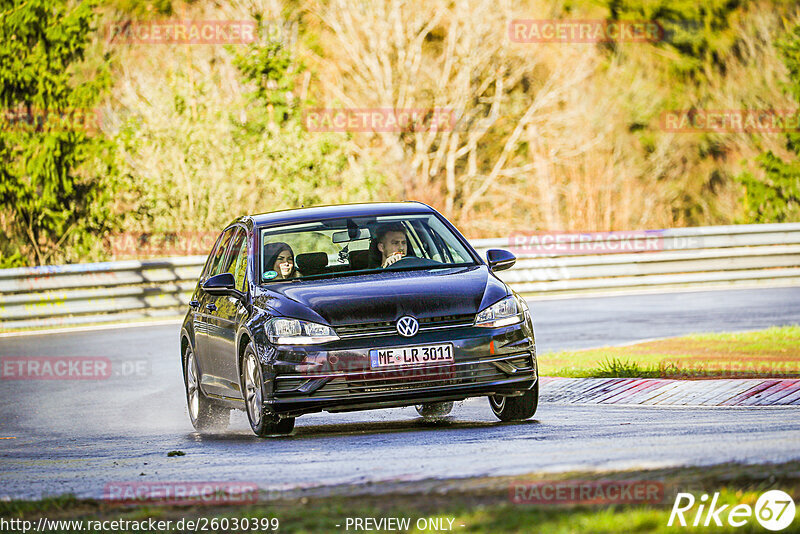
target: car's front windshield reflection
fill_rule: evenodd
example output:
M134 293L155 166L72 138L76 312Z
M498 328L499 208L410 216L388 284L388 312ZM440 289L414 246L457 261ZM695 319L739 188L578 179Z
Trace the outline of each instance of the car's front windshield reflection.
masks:
M264 283L351 275L388 270L432 269L475 264L475 258L453 232L437 216L416 214L375 217L345 218L277 227L262 228L260 232L261 254L259 282Z

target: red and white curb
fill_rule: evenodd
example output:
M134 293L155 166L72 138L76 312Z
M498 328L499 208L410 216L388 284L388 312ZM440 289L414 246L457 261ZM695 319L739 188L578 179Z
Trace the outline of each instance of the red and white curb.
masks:
M541 377L541 401L546 402L573 404L657 405L686 406L800 406L800 379L737 379L681 380L636 378L579 378Z

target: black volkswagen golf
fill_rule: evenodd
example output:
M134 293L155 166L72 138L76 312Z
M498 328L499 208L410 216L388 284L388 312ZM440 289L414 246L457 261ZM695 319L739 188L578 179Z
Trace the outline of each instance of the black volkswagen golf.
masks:
M533 327L527 304L493 273L513 266L516 257L504 250L488 250L485 263L462 235L446 219L429 206L414 202L313 207L240 217L223 230L205 264L180 332L185 388L191 422L198 431L229 422L231 408L245 409L254 432L260 436L291 433L296 416L317 411L338 412L414 405L423 418L446 416L455 401L486 395L493 413L503 421L528 419L536 412L538 401L538 375Z

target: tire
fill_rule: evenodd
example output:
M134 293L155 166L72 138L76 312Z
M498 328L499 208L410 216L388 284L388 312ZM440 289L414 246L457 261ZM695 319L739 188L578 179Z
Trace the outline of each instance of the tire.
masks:
M201 432L225 430L230 422L230 409L215 404L204 395L199 387L200 377L195 356L192 347L188 344L184 357L184 378L188 410L191 423L196 430Z
M433 420L445 417L451 412L455 402L450 402L424 403L425 404L416 405L416 409L420 416L421 416L427 420Z
M242 365L242 389L244 393L246 411L251 428L257 436L264 437L290 434L294 427L295 421L294 417L278 419L271 413L265 410L263 406L263 376L260 363L251 343L245 349Z
M489 396L489 403L494 414L502 421L520 421L530 419L535 413L538 407L539 387L538 379L536 383L532 389L517 397L508 397L497 395Z

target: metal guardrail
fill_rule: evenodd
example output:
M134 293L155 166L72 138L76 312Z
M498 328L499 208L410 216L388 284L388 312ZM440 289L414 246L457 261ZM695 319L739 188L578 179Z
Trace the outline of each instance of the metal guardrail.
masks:
M497 274L518 292L526 296L539 297L640 291L800 285L800 223L685 228L653 231L597 234L561 234L562 241L573 242L568 254L542 254L547 245L535 247L530 244L548 241L540 236L514 236L507 238L471 240L481 254L491 247L511 249L519 257L515 267ZM8 329L79 324L153 317L173 317L182 313L190 298L206 256L190 256L154 260L128 261L37 267L0 270L0 329ZM613 247L620 250L615 253L594 254L598 248L608 249ZM623 237L619 243L608 237Z

